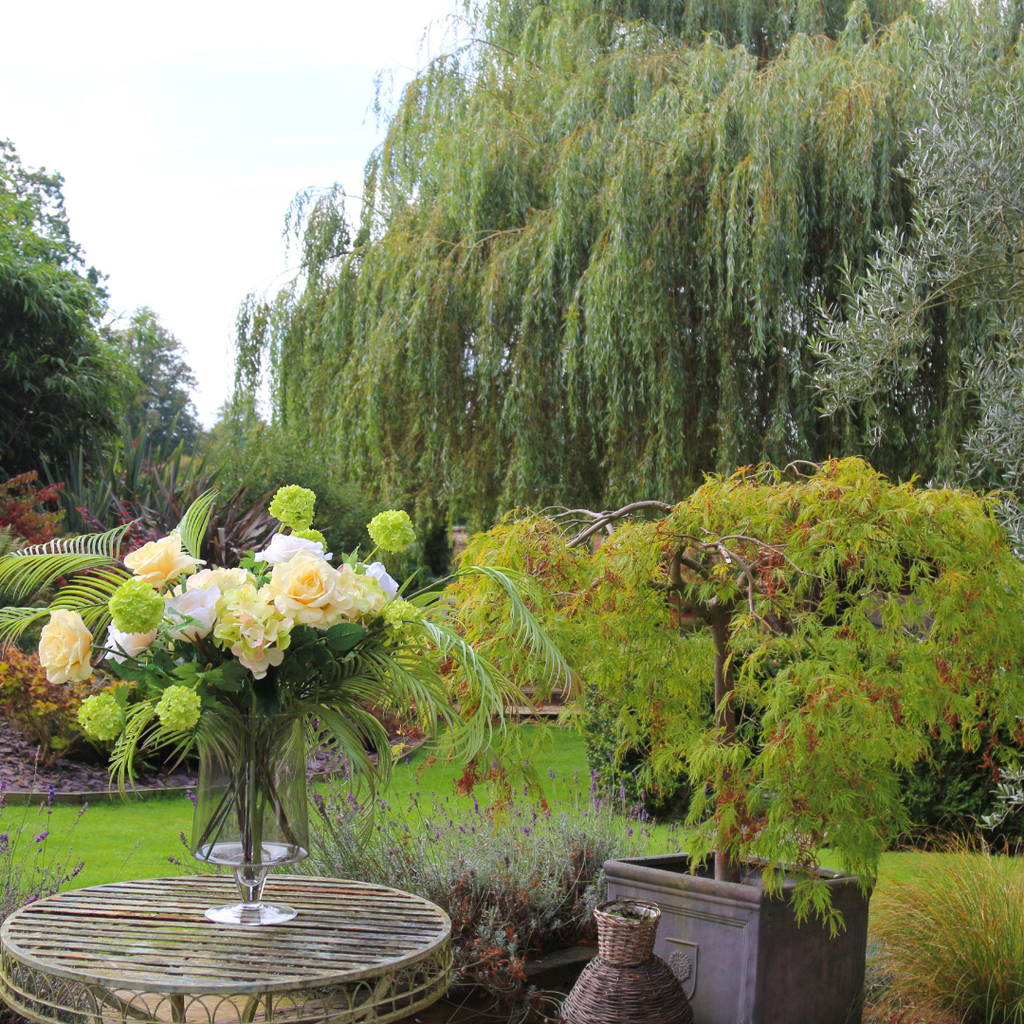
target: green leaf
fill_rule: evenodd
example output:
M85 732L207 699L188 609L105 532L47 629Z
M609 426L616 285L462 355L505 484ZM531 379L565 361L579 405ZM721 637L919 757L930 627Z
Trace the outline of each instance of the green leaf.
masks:
M219 495L219 491L215 488L211 488L198 496L186 512L176 528L181 536L183 544L194 558L199 558L200 551L203 539L208 528L214 505Z
M340 653L345 653L352 650L366 634L367 630L361 626L349 623L342 623L330 627L325 634L326 643L331 649Z

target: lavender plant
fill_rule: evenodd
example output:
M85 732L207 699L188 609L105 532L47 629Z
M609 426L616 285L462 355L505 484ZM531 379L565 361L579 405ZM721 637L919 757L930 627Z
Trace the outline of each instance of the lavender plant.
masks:
M595 773L588 790L577 778L560 781L564 795L549 802L526 786L502 790L502 798L485 809L474 794L472 802L452 796L414 794L399 807L377 799L374 829L368 834L358 827L366 809L342 780L313 795L317 814L311 815L311 856L297 868L304 873L357 878L416 893L443 907L451 919L457 984L480 986L525 1014L538 994L528 990L524 961L555 949L594 942L590 912L604 897L604 860L643 853L651 846L651 823L641 806L628 806L624 789L613 795L599 791Z
M34 816L27 804L18 823L14 824L7 803L6 786L0 782L0 923L20 907L53 894L78 875L84 866L83 862L75 860L67 843L68 835L85 811L86 805L55 847L51 839L50 820L55 793L51 785ZM0 1000L0 1024L11 1024L23 1020Z

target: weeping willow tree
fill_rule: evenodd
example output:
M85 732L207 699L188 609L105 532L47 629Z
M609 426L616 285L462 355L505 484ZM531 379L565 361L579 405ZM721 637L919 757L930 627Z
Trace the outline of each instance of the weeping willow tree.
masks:
M920 26L895 5L704 3L614 0L490 1L474 18L468 47L437 59L406 89L383 142L367 164L360 225L350 234L340 189L301 198L294 209L304 258L302 278L271 301L249 300L240 316L239 393L256 392L260 365L269 365L275 421L299 442L329 453L343 472L428 516L462 510L486 522L503 506L552 503L607 507L647 494L679 499L710 472L765 459L780 462L859 449L866 427L856 407L823 419L805 382L814 369L813 336L821 307L841 303L843 276L862 268L879 231L909 223L913 198L896 169L904 156L903 125L914 118L913 80L924 48ZM907 411L904 434L873 461L884 471L942 469L941 424Z

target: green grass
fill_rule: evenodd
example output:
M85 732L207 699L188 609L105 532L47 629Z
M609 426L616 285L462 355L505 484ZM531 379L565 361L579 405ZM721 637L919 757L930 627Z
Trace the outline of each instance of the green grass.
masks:
M27 839L49 828L45 854L59 853L61 861L70 849L72 861L83 860L85 868L69 885L77 887L118 880L174 875L183 871L168 861L170 856L191 866L191 859L179 840L180 833L190 834L193 807L186 797L171 797L134 801L104 801L91 804L76 825L79 807L55 805L48 819L44 810L41 819L36 808L8 806L0 830L25 824ZM522 726L517 731L524 755L536 769L547 798L554 801L573 787L575 777L585 791L589 785L583 741L576 731L551 727ZM433 760L425 747L396 766L391 787L384 797L399 808L416 792L427 798L431 793L469 804L473 798L458 796L452 783L461 773L460 767ZM913 881L920 868L922 854L911 851L883 855L879 883L880 888L902 881ZM655 828L649 852L656 853L674 849L677 835L664 826ZM476 790L482 804L488 803L487 785ZM823 861L830 866L827 850Z
M118 880L178 875L182 870L169 862L169 856L189 864L190 858L179 838L180 833L191 834L192 805L185 796L126 801L98 801L90 805L79 820L80 807L60 804L40 813L37 808L8 805L0 829L25 827L22 841L49 829L43 854L64 861L70 851L72 864L82 859L84 868L68 887L80 887ZM584 790L588 784L583 743L579 735L570 729L524 726L516 730L525 756L535 768L548 798L557 797L579 774ZM418 792L427 797L432 793L470 804L473 798L459 796L452 785L463 769L433 759L424 747L411 757L395 766L392 783L384 798L398 806ZM486 803L485 789L477 788L482 803Z

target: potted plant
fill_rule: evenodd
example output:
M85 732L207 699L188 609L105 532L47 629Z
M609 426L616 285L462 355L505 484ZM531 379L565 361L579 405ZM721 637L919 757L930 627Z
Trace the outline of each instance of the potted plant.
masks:
M197 859L233 868L243 902L209 910L207 916L222 924L272 924L295 916L292 908L263 904L260 896L269 869L304 859L308 850L305 787L309 748L326 744L372 787L386 783L393 757L387 733L366 704L414 713L424 730L435 730L440 717L450 726L446 742L465 757L485 748L511 688L505 676L479 655L447 622L446 607L435 591L403 597L375 552L405 550L416 535L406 512L381 512L367 527L376 547L364 561L350 555L334 566L321 534L312 528L315 495L304 487L281 487L268 510L282 525L265 550L250 553L238 567L201 566L199 552L216 494L208 491L191 506L175 532L121 556L125 527L98 536L61 539L0 557L0 588L26 599L45 586L57 587L48 607L0 608L0 645L11 642L35 622L46 619L39 640L40 660L51 683L85 682L98 662L121 683L84 700L78 716L86 732L98 740L115 740L110 767L122 788L138 749L172 745L182 752L199 747L200 775L191 847ZM515 605L517 641L538 648L549 667L563 664L519 595L530 582L499 569L462 570L482 574ZM440 663L461 665L460 700L471 712L456 715Z
M713 477L678 506L645 501L608 514L582 513L583 527L564 537L565 521L580 521L581 513L506 522L470 546L466 557L483 566L493 559L524 567L546 582L561 611L550 627L588 686L600 688L616 708L621 747L646 752L640 782L649 788L690 781L689 854L682 858L608 863L609 894L657 901L665 914L656 951L678 967L699 1020L714 1024L856 1020L863 976L867 902L882 853L909 824L896 773L926 757L935 739L978 751L997 772L1002 740L1022 737L1018 713L1024 705L1024 571L995 516L997 497L892 483L857 458L742 470L728 479ZM479 602L470 585L462 592L462 615L478 622ZM822 869L824 849L839 872Z

